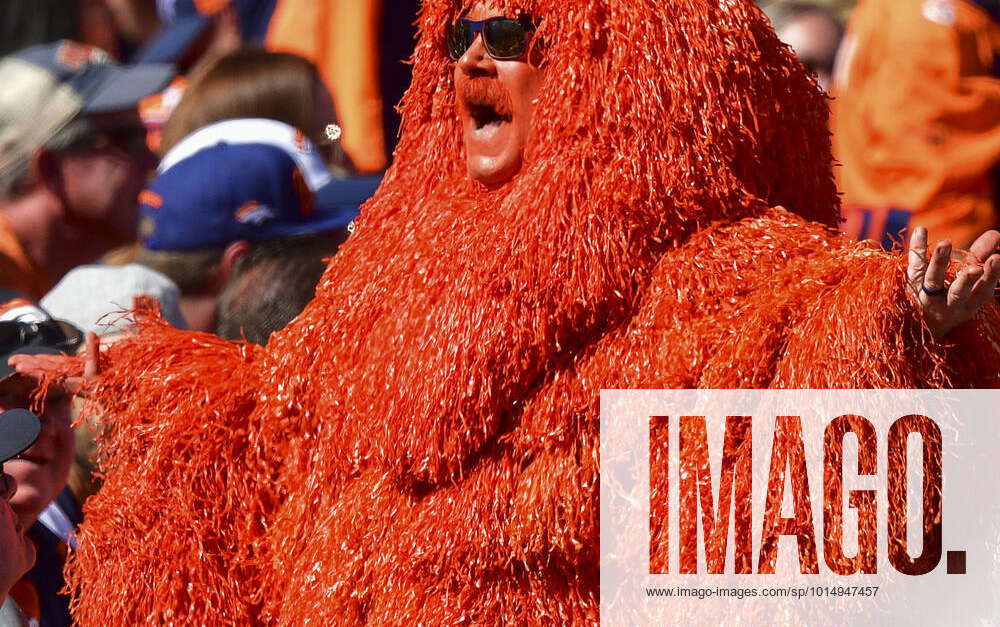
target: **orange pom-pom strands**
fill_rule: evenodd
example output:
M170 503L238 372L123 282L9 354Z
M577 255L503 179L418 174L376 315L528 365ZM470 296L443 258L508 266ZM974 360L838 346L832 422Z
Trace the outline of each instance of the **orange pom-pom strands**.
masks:
M584 625L598 622L598 398L602 387L902 387L994 383L1000 359L987 351L957 361L948 346L931 343L911 301L899 258L839 238L824 98L752 3L705 0L546 0L495 3L506 14L531 14L546 55L531 135L518 176L490 190L468 178L446 29L467 7L446 0L424 2L412 86L403 102L404 132L392 167L304 313L263 350L156 327L110 350L109 369L93 395L109 422L106 486L90 505L70 574L76 617L84 626L136 623L386 625ZM976 322L962 332L995 339L994 327Z

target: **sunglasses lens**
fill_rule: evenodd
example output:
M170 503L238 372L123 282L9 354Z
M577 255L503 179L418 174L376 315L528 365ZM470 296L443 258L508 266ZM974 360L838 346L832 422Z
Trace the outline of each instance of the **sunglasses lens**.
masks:
M470 44L470 26L468 22L464 20L459 20L448 29L447 42L449 56L454 60L459 60L466 52Z
M526 32L524 24L517 20L511 19L498 19L489 21L484 27L483 36L488 51L494 58L503 59L513 59L522 56L526 49Z

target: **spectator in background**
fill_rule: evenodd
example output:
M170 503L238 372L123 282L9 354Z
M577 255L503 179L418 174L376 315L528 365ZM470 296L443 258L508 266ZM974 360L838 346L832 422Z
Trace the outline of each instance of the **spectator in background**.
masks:
M406 28L415 22L417 6L415 0L394 0L390 4L380 0L278 0L266 42L269 49L299 54L315 62L331 92L344 128L343 147L360 172L377 172L386 168L389 145L394 144L393 116L384 112L394 108L400 95L400 77L408 84L409 72L401 72L399 66L413 51L415 30ZM390 40L402 35L402 40Z
M856 0L809 0L809 4L827 9L832 13L840 24L846 24L856 4ZM770 10L776 5L789 3L789 0L755 0L757 4L766 11L770 16Z
M313 297L326 266L325 260L333 255L339 245L339 239L328 234L322 234L280 238L262 242L253 246L235 262L229 279L219 295L215 333L224 339L235 340L243 339L256 344L265 345L272 333L282 329L298 315Z
M38 418L26 410L12 410L0 413L0 557L0 627L19 627L27 622L15 602L8 595L11 589L31 567L35 559L34 545L26 535L9 502L18 486L16 480L5 472L3 465L30 447L36 440L41 430Z
M825 91L829 91L836 57L843 35L843 27L833 11L813 2L774 2L768 6L766 11L780 39L794 50L799 60L816 75L820 87Z
M150 42L160 29L160 23L157 11L156 0L102 0L113 23L117 37L121 41L122 47L133 50ZM129 54L124 54L121 58L129 58Z
M133 264L124 266L84 266L71 271L41 301L42 308L54 317L73 324L85 333L95 333L103 346L112 343L134 330L130 317L123 317L122 311L154 307L165 320L177 328L188 328L179 308L180 293L175 284L166 277L145 267ZM101 486L95 467L94 424L85 422L74 430L74 453L66 490L39 517L48 530L66 540L65 533L70 526L64 523L79 520L83 505ZM78 406L74 404L74 417L77 413Z
M176 328L186 329L187 325L180 310L180 293L177 287L168 277L137 263L123 266L103 266L95 265L78 267L65 276L41 301L42 308L56 318L70 323L85 333L94 332L106 345L121 335L132 331L131 319L121 313L154 305L160 316Z
M191 77L187 92L163 130L161 154L166 153L188 135L211 123L238 118L265 118L279 121L301 130L321 151L335 170L343 173L351 169L350 163L339 146L326 140L326 127L336 122L332 100L315 65L300 56L253 49L241 49L218 58L208 63Z
M118 59L127 58L131 50L140 45L158 29L154 0L4 0L0 12L0 57L33 46L68 39L103 49Z
M79 17L75 0L4 0L3 7L0 11L0 55L6 56L19 50L36 45L48 43L63 39L79 39Z
M245 44L260 44L264 41L274 9L275 0L221 0L210 2L191 0L160 0L157 5L162 28L150 43L137 52L136 60L147 63L175 63L183 73L190 71L205 57L210 58L230 52Z
M36 47L0 60L0 166L0 287L15 289L37 300L72 267L92 261L114 247L135 239L137 219L134 203L156 161L145 145L145 132L137 115L138 100L163 87L173 75L171 67L155 65L126 67L114 64L104 52L72 42L64 41Z
M844 165L836 170L843 197L844 230L857 239L873 239L890 248L905 227L921 226L960 247L968 246L980 232L998 226L996 176L1000 153L1000 4L994 0L868 0L855 9L835 75L832 125L835 157Z
M64 585L62 570L68 549L67 537L82 520L81 508L65 490L74 449L70 396L61 388L51 388L40 402L41 430L36 442L16 459L6 462L4 470L16 479L18 488L9 501L22 529L26 529L36 549L36 561L28 574L14 585L10 593L27 617L47 626L69 626L69 596L58 594ZM0 411L30 408L39 391L37 380L17 374L7 363L10 356L19 354L50 355L75 352L82 343L82 334L71 325L55 321L43 310L23 298L15 297L0 305ZM53 517L50 503L59 502L62 517ZM50 514L43 519L43 512Z
M236 293L229 283L272 254L268 250L300 248L320 265L321 259L336 248L349 222L357 215L358 206L374 192L379 179L334 179L306 135L285 123L264 119L236 119L209 125L176 144L161 163L159 176L141 196L143 246L137 261L170 277L182 291L181 308L192 330L214 331L221 322L231 329L232 324L219 317L219 295ZM265 242L272 242L263 251L252 252ZM227 303L235 302L235 297L227 297ZM238 261L249 254L244 264ZM287 293L302 293L294 288Z
M409 66L404 63L413 51L419 0L394 0L390 9L383 6L383 0L222 0L211 3L196 3L191 0L162 0L160 17L166 24L159 38L139 55L143 61L175 62L185 71L206 55L231 51L240 44L262 44L268 50L298 54L314 62L332 95L344 130L343 148L359 172L377 172L385 170L388 152L394 147L400 120L394 108L411 80Z

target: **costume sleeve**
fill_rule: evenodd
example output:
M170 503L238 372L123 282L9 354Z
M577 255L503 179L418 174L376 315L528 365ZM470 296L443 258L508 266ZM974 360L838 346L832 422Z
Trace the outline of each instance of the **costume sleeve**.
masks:
M705 369L702 382L705 387L725 387L752 382L752 387L805 388L951 388L997 387L1000 383L1000 312L994 303L987 306L979 315L938 342L932 337L906 282L904 257L873 249L865 244L839 245L835 239L826 250L795 260L771 276L748 296L734 315L738 331L725 337Z
M262 457L247 427L255 406L254 393L259 387L258 347L232 344L209 335L175 330L160 321L147 321L139 334L112 345L100 380L88 403L99 426L104 478L102 490L87 502L78 550L71 556L67 581L74 592L73 611L76 622L82 625L166 624L196 617L203 624L254 624L258 581L254 545L269 507L272 467Z

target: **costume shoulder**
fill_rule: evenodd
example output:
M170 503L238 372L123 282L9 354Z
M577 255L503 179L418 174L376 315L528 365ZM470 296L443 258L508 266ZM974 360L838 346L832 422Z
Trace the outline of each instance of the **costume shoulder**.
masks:
M71 558L67 580L71 588L100 603L73 602L76 622L91 625L168 623L180 616L199 616L208 624L250 624L254 619L255 574L253 545L268 498L267 482L275 470L264 465L247 427L260 385L260 347L227 342L207 334L178 331L159 321L148 321L138 334L114 344L102 359L102 377L89 398L102 445L104 483L100 492L88 501L78 549Z
M648 298L633 326L652 337L645 340L658 356L657 376L644 385L676 387L891 388L952 387L992 387L1000 383L997 374L1000 363L999 319L996 305L987 306L977 317L938 343L926 328L905 279L905 260L901 254L885 252L868 243L855 243L821 225L809 222L778 208L756 218L712 226L664 257L653 276Z

